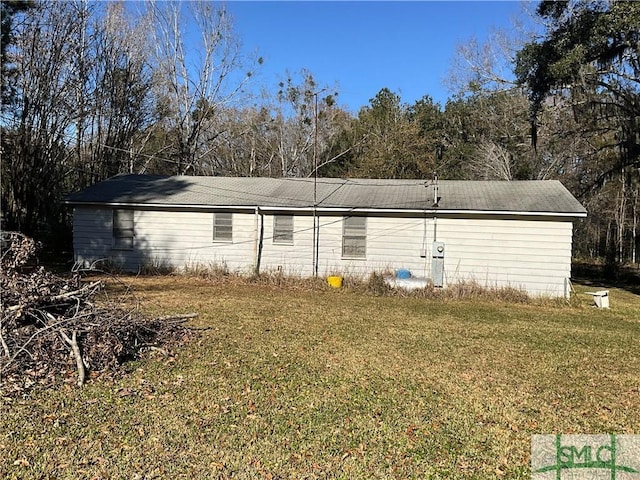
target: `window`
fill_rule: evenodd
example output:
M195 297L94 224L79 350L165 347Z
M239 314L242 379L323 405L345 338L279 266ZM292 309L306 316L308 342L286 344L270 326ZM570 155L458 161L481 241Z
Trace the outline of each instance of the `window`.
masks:
M230 242L232 241L232 213L223 213L219 212L214 214L213 233L213 241Z
M113 244L114 248L123 249L133 249L134 239L134 210L113 210Z
M346 258L366 258L366 217L344 217L343 222L343 231L342 256Z
M273 243L286 244L293 244L293 215L274 215L273 234Z

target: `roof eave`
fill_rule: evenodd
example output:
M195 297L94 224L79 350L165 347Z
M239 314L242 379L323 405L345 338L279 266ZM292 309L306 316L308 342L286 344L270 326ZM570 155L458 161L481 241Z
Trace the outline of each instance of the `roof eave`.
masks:
M387 208L355 207L319 207L308 206L300 207L281 205L282 206L244 205L180 204L116 202L88 202L65 200L65 204L73 206L116 207L141 208L147 209L152 208L161 208L201 210L219 209L230 210L244 210L253 211L257 208L263 211L279 211L308 212L347 213L407 213L433 216L454 214L463 215L499 215L522 216L538 216L587 218L587 212L516 211L504 210L443 209L439 208L418 209L414 208L403 209L399 208L391 209Z

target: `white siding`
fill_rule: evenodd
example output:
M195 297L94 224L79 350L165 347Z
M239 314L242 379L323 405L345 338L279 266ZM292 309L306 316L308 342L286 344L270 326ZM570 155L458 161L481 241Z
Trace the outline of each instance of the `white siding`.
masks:
M320 275L336 274L362 276L375 272L391 272L398 268L407 268L412 270L415 275L423 276L427 274L425 258L420 257L425 226L425 219L419 218L367 217L367 234L366 259L342 259L343 216L329 216L323 215L320 220L318 256L318 270ZM313 216L297 215L294 219L294 245L273 244L273 216L266 214L264 218L264 235L261 262L261 271L276 271L281 270L286 273L305 276L313 275Z
M493 219L489 217L467 218L380 217L367 217L366 259L342 259L342 215L324 215L320 217L318 270L320 275L335 274L365 276L373 272L392 272L399 268L408 269L416 277L430 277L432 241L445 242L445 284L472 279L487 287L508 286L523 288L533 295L566 296L571 260L572 222L568 221L544 221L537 218ZM76 208L74 212L74 249L77 261L85 265L104 257L133 271L145 264L181 268L187 266L227 266L231 271L249 273L254 270L259 232L262 225L262 246L260 265L262 272L282 271L289 275L309 276L313 274L313 216L306 214L294 215L293 245L273 243L273 214L263 212L259 217L253 212L233 212L233 242L213 242L213 212L164 210L136 210L134 216L134 249L129 251L113 249L111 209Z
M412 270L415 276L425 276L425 259L420 257L420 253L425 227L425 219L418 218L367 217L366 259L342 259L342 216L323 218L321 223L320 240L320 271L326 273L338 273L345 272L350 275L367 275L373 271L384 272L392 272L399 268L406 268Z
M476 219L454 219L371 217L367 218L367 259L343 259L341 255L342 237L342 216L322 216L320 221L319 246L319 275L337 274L365 276L373 272L392 272L400 268L409 269L414 277L431 277L431 247L434 239L445 243L445 281L449 284L464 280L474 280L486 287L508 286L525 289L533 295L566 296L571 264L572 223L568 221L514 220L480 218ZM261 266L263 271L279 269L291 274L308 275L313 274L312 237L313 218L309 216L296 216L294 222L294 245L274 245L271 240L273 220L269 214L264 216L264 243Z
M253 266L255 239L255 215L245 213L233 213L233 242L213 242L213 212L134 210L134 250L124 250L113 248L112 225L112 209L76 208L74 212L74 249L76 262L86 266L97 260L103 259L108 260L128 270L137 270L142 265L165 266L180 268L199 265L210 266L220 266L224 265L232 271L243 272L250 272Z
M226 266L231 272L250 272L253 264L255 239L255 220L253 214L234 212L232 218L232 241L213 241L213 212L177 211L136 211L135 219L136 239L136 247L141 253L144 261L153 265L170 266L177 268L200 265L209 266Z
M437 219L437 241L445 242L445 280L449 284L462 280L472 279L487 287L508 286L523 288L533 295L566 296L571 267L572 223L568 221L513 220L494 220L484 219Z
M273 242L274 214L263 214L262 218L263 226L263 245L261 259L261 272L272 272L281 271L289 275L309 276L313 275L313 215L294 215L293 222L293 244L281 244Z
M107 259L113 246L112 223L112 209L84 208L75 208L73 218L73 233L74 259L76 263L85 267L91 266L92 262L102 259Z

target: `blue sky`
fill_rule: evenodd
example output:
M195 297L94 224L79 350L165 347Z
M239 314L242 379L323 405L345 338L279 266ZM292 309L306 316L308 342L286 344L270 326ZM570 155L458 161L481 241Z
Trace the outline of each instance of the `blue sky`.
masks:
M443 106L450 94L443 82L451 65L457 44L462 43L475 36L480 41L495 27L509 27L512 19L521 9L521 2L515 1L337 2L257 2L233 1L226 4L232 16L236 32L246 52L255 52L265 60L255 81L275 87L288 71L293 73L305 68L312 72L319 85L337 86L339 103L354 113L369 102L381 88L386 87L399 94L404 102L411 103L427 94Z

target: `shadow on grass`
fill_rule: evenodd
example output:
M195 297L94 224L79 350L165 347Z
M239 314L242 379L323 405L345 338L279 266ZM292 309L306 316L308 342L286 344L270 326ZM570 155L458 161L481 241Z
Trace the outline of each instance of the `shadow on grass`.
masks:
M600 288L607 287L613 287L625 290L636 295L640 295L640 268L621 266L614 268L608 268L604 265L583 263L579 262L572 265L572 279L577 282L586 285Z

